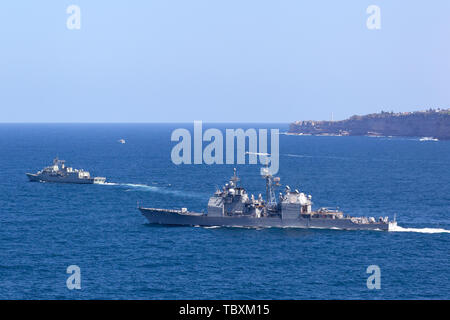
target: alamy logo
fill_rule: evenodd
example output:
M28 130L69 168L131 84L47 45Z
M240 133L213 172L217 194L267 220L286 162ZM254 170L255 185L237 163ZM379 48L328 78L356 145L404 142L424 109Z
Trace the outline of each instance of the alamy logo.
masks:
M173 163L177 165L182 164L230 164L235 164L236 157L237 164L245 164L247 154L249 160L249 164L257 164L259 159L260 164L267 165L270 174L275 175L279 169L279 129L270 129L270 152L268 152L268 129L262 129L256 130L252 128L247 130L239 129L226 129L225 139L226 145L226 157L224 162L224 140L222 132L218 129L212 128L208 129L203 133L202 121L194 121L194 127L193 150L194 156L192 161L192 143L191 133L186 129L180 128L173 131L171 137L171 141L180 142L174 146L171 152L171 158ZM246 142L248 139L248 151L246 151ZM203 142L209 143L203 149ZM236 149L237 154L235 158L235 151Z
M369 265L371 266L367 267L366 273L371 274L368 278L367 281L367 288L371 290L376 289L381 289L381 271L379 266L377 265Z
M67 274L71 274L68 278L66 282L67 288L70 290L77 289L81 289L81 274L80 267L76 265L71 265L67 268L66 272Z
M379 6L375 5L371 5L366 9L366 13L370 15L366 21L366 25L369 30L377 30L381 29L381 10Z
M69 30L79 30L81 27L81 10L79 6L75 5L71 5L67 7L66 12L66 13L71 15L67 18L66 25Z

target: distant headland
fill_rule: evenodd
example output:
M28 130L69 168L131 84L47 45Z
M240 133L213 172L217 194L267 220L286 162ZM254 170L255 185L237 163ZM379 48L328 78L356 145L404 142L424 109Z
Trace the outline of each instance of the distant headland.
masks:
M355 115L346 120L336 121L298 121L291 123L288 133L302 135L324 135L355 136L369 135L370 136L393 136L416 137L433 137L441 140L450 139L450 109L430 109L425 111L405 112L398 113L386 112L377 113L361 116Z

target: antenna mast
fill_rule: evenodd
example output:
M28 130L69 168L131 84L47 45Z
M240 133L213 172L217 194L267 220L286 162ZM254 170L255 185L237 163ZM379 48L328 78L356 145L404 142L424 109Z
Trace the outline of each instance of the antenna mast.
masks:
M232 182L233 182L234 187L237 187L237 182L240 180L238 176L237 175L237 170L238 169L234 168L234 174L230 180Z
M268 167L268 163L266 163L265 166L262 171L263 178L266 180L266 202L267 200L266 209L267 211L267 208L271 209L277 206L278 203L277 203L275 195L275 190L274 192L275 187L280 186L279 181L280 183L280 179L279 177L275 177L270 174Z

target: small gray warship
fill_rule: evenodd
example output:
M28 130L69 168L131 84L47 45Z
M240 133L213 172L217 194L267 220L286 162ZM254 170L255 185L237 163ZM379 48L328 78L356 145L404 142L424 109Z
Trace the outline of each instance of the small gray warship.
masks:
M31 182L48 182L61 183L84 184L102 184L106 182L106 178L102 177L91 177L89 172L82 169L76 169L69 167L65 167L65 161L55 158L53 161L53 165L47 167L42 170L37 172L36 174L26 173L27 176Z
M171 209L149 208L138 206L139 210L148 220L152 224L200 226L250 227L274 227L311 228L357 230L378 230L389 231L396 227L396 221L389 221L389 217L381 217L377 220L372 217L352 217L337 209L321 208L315 211L312 210L312 197L296 190L291 190L289 186L285 186L285 192L279 194L278 201L275 195L274 188L280 185L280 178L271 176L267 168L263 168L262 175L266 182L266 201L260 194L256 200L253 195L249 196L244 188L238 185L239 179L234 168L234 175L221 190L217 190L209 200L208 204L207 213L191 212L187 208Z

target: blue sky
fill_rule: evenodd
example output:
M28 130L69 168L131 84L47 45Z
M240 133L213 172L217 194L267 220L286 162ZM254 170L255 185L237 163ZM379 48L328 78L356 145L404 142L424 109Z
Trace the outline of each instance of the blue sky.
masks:
M210 122L290 122L296 120L328 120L332 111L335 119L343 119L354 114L364 114L383 110L404 111L435 107L450 107L450 1L361 0L357 1L241 0L163 0L106 1L102 0L40 1L13 0L0 2L0 122L187 122L195 120ZM76 3L81 9L81 30L71 30L66 28L66 7ZM368 30L366 8L373 3L381 8L381 30Z

